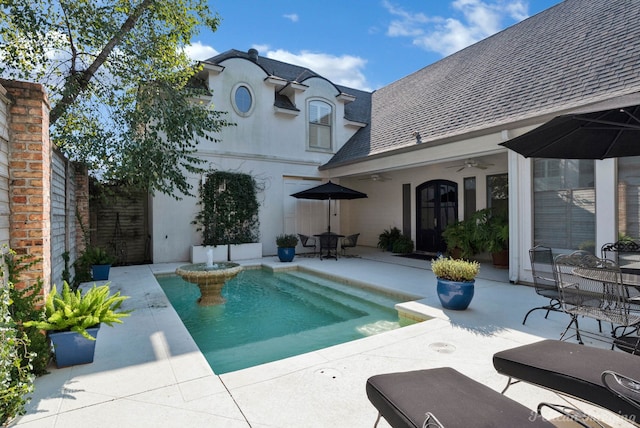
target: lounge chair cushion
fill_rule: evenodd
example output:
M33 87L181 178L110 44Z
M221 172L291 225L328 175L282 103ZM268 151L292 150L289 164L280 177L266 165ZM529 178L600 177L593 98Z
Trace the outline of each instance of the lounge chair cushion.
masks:
M499 352L494 355L493 362L495 369L501 374L533 384L545 387L595 404L640 422L640 410L607 390L601 380L601 373L606 370L611 370L640 381L640 358L631 354L555 340L544 340L535 343Z
M421 428L428 412L432 413L445 427L552 427L553 425L537 416L534 411L504 396L492 389L471 379L451 368L446 367L424 370L377 375L367 379L366 390L368 398L388 423L395 428L404 427Z

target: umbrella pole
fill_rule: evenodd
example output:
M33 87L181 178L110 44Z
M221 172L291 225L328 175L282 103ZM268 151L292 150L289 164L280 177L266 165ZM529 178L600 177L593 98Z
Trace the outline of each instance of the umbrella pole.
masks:
M331 217L331 197L329 197L328 202L328 233L331 233L330 225Z

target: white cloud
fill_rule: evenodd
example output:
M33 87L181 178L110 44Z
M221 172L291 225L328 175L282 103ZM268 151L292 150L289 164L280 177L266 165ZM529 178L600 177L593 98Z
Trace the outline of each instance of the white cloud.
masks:
M299 21L299 16L295 13L291 13L293 14L286 14L282 16L287 19L288 19L294 23Z
M264 55L270 58L308 68L322 76L337 84L357 89L369 91L371 90L362 71L366 64L366 60L359 57L348 55L337 56L324 53L317 53L306 51L302 51L299 53L293 53L281 49L268 51Z
M188 57L193 60L198 61L205 60L214 56L220 53L212 47L207 45L205 45L200 42L196 42L192 44L185 47L185 51Z
M412 39L413 44L445 56L462 49L495 33L509 25L524 19L528 16L528 2L524 0L455 0L450 4L454 12L454 17L427 16L422 13L412 13L394 5L390 1L386 0L382 4L394 18L388 25L387 34L392 37L408 37Z
M270 46L267 44L255 44L251 46L251 47L255 49L260 53L262 52L266 52L270 50Z

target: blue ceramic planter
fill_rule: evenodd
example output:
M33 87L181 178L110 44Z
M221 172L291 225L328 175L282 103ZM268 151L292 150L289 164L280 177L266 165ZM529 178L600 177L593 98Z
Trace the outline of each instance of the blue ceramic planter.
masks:
M106 265L92 265L92 279L96 281L101 280L108 280L110 268L112 266L108 264Z
M94 355L96 340L88 340L78 333L70 331L49 332L49 337L53 345L57 367L59 368L82 364L93 363ZM92 337L97 338L99 328L99 327L88 328L87 331Z
M458 310L465 310L469 305L474 295L475 281L462 282L446 280L445 279L437 278L437 292L440 302L445 309Z
M290 262L294 259L295 255L295 247L278 247L278 256L280 261L283 262Z

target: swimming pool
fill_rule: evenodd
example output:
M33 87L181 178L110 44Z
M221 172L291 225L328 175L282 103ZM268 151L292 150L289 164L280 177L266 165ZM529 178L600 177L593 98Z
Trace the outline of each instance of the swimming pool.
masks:
M346 342L401 327L394 305L402 300L319 277L303 271L274 272L262 269L243 270L236 278L227 282L222 292L227 301L221 306L202 306L195 304L200 292L196 285L186 282L178 276L159 276L158 281L170 301L215 373L221 374Z

